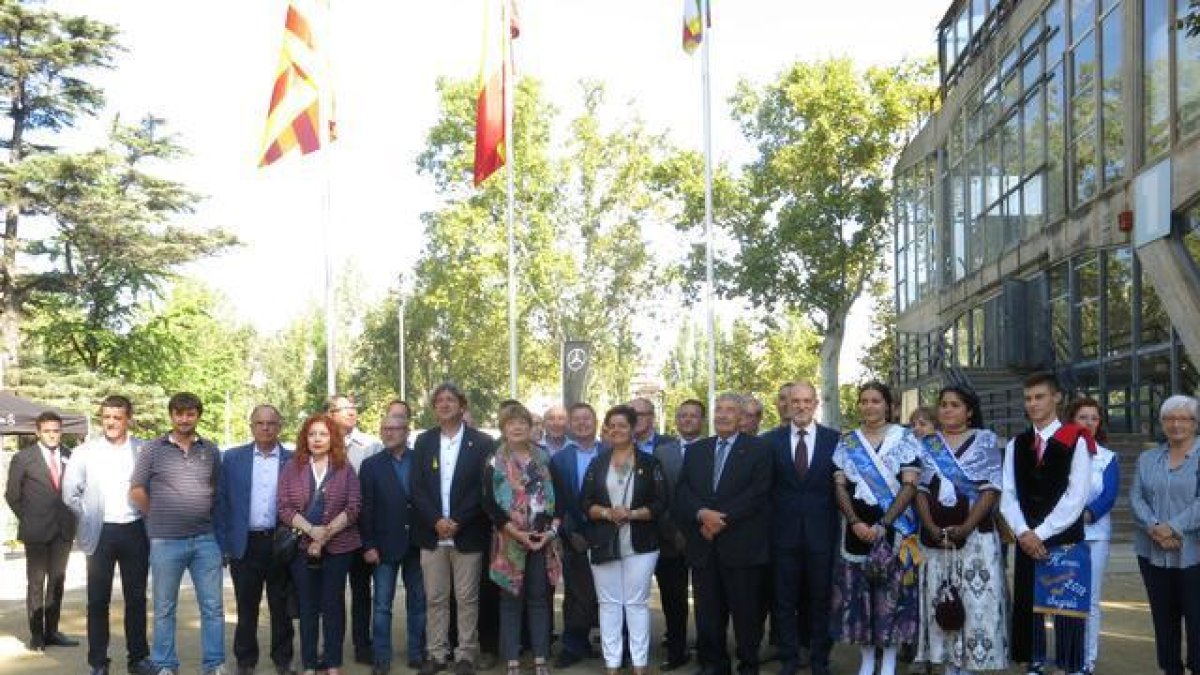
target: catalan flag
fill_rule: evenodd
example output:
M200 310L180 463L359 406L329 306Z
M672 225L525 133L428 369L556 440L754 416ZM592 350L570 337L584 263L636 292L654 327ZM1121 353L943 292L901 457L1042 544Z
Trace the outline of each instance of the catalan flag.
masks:
M511 39L520 35L515 5L509 0L486 0L485 5L483 48L477 95L477 120L474 163L474 184L478 186L506 162L508 141L505 129L505 118L512 81Z
M711 24L710 17L704 17L706 7L702 7L703 0L684 0L682 43L683 49L689 54L694 53L703 41L704 29Z
M281 56L274 80L259 166L270 165L295 148L305 154L321 149L335 138L332 85L327 54L322 48L328 24L328 0L289 0L285 21L285 28Z

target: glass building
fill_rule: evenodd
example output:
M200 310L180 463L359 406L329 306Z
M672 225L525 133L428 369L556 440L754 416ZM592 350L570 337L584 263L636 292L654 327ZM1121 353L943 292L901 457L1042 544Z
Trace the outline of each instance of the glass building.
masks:
M1158 435L1157 407L1171 393L1196 393L1200 358L1200 37L1189 37L1176 24L1188 9L1188 0L957 0L938 27L942 106L904 150L895 172L894 263L898 351L893 376L903 394L905 414L947 382L964 382L981 394L990 423L1005 434L1024 426L1020 381L1033 370L1054 369L1071 392L1092 395L1108 409L1110 432L1149 440Z

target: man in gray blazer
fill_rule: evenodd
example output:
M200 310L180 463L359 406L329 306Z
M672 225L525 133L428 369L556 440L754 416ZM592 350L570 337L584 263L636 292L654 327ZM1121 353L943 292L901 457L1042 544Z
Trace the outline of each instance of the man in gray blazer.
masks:
M124 396L114 395L104 399L99 407L103 436L90 440L75 450L64 474L62 496L64 502L80 518L76 535L78 545L87 555L87 623L88 661L93 675L108 675L109 611L115 567L120 566L124 605L124 625L128 672L134 675L151 675L157 671L148 660L146 595L149 560L149 541L141 514L128 498L132 469L144 443L128 434L133 411L132 402Z

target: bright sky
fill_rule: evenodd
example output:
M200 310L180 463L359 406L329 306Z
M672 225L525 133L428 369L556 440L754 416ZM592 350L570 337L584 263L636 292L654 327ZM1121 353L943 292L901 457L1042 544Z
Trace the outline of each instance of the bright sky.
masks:
M317 155L290 157L263 171L256 167L272 76L278 59L286 0L210 0L204 3L151 0L51 0L50 7L117 23L126 49L117 69L98 78L109 96L104 121L84 126L79 142L95 145L114 113L131 122L148 112L165 117L190 153L170 173L208 197L190 221L199 226L222 226L236 233L246 245L237 252L197 266L193 272L226 293L245 319L264 331L280 328L311 300L320 298L323 273ZM334 68L336 73L339 139L328 159L333 163L333 252L342 265L354 266L375 298L387 290L421 250L420 213L437 205L429 180L416 174L415 160L438 111L434 83L438 76L475 77L479 63L482 0L334 0ZM700 148L700 58L688 58L680 48L682 0L525 0L521 4L522 34L516 45L519 72L544 80L549 99L570 115L578 99L578 82L585 78L606 82L611 102L626 103L654 129L667 129L678 144ZM740 77L763 83L795 60L848 55L863 64L883 64L935 53L935 27L951 0L714 0L713 15L714 150L718 160L744 160L744 149L723 105ZM847 334L866 335L861 311ZM854 345L843 353L855 361Z

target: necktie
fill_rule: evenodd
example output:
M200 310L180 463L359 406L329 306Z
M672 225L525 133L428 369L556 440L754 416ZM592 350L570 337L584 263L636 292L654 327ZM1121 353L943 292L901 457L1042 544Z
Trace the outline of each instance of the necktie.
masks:
M50 475L53 487L57 490L59 489L60 475L60 468L57 453L57 449L49 449L49 458L50 456L49 467Z
M1037 463L1041 464L1044 452L1044 442L1040 434L1040 433L1035 432L1034 447L1037 459Z
M808 466L807 448L806 439L807 429L801 429L797 431L797 441L794 456L794 463L797 474L801 479L805 476Z
M723 471L723 467L728 456L729 444L728 440L720 440L717 445L717 450L714 467L713 478L713 490L716 491Z

